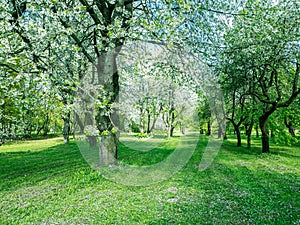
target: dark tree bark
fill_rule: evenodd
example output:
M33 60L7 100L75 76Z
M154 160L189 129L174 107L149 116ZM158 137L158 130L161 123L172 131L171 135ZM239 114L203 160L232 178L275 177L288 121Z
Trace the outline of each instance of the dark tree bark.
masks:
M268 119L271 114L275 112L278 108L282 108L287 107L294 101L299 94L300 93L300 89L298 84L299 80L300 72L300 65L298 61L297 60L295 75L293 79L293 83L292 92L290 96L285 101L281 101L283 96L282 95L281 89L278 87L278 83L274 82L277 87L277 97L276 99L271 101L267 89L267 87L270 87L274 84L271 82L267 85L262 78L264 77L265 71L262 72L260 81L261 83L262 95L257 95L259 94L253 93L253 94L260 102L264 103L264 109L262 114L259 118L259 124L262 135L262 152L265 153L269 153L270 151L269 140L269 131L267 125ZM278 74L276 70L275 69L272 73L273 77L274 77L274 81L278 80Z
M269 131L267 126L268 118L267 116L262 116L260 117L259 118L259 124L262 135L261 139L262 141L262 152L264 153L268 153L270 152L269 141Z
M211 135L211 123L210 118L207 122L207 135Z
M254 121L252 117L251 120L249 123L249 125L248 123L246 127L247 143L247 148L251 148L251 136L254 123Z
M233 116L232 118L226 118L230 121L234 128L234 132L237 138L237 147L241 147L242 146L241 141L241 135L240 128L241 124L245 121L246 117L241 117L238 123L237 123L233 120Z
M237 141L237 147L241 147L242 146L241 142L241 138L240 127L238 125L234 124L233 125L236 133Z
M291 136L295 137L296 136L294 127L293 126L291 121L288 121L288 119L286 115L284 118L284 123L286 127L287 127L289 132L291 135Z

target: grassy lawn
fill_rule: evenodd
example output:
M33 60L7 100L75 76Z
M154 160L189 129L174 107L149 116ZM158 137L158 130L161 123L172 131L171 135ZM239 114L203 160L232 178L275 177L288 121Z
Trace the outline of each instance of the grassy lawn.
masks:
M8 144L0 147L0 224L149 224L288 224L300 224L300 144L290 147L272 145L273 154L260 154L259 140L255 140L252 150L235 147L235 139L230 139L224 142L222 148L214 162L207 170L199 173L198 166L208 138L201 136L194 154L186 166L169 179L162 182L146 186L136 187L120 185L105 179L90 167L83 158L75 142L64 145L59 138ZM158 145L153 143L154 149L141 152L134 151L124 144L120 145L120 160L135 165L145 165L158 162L171 153L176 146L179 137L175 137Z

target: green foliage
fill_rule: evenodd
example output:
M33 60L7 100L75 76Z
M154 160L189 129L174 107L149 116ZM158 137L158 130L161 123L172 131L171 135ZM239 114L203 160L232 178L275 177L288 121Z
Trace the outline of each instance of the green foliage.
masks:
M245 117L259 121L262 133L268 138L268 132L267 122L270 116L281 108L285 108L292 104L300 93L299 80L299 55L300 51L299 44L299 29L297 25L299 19L299 4L292 0L276 2L270 1L258 1L254 0L245 2L242 12L242 15L230 18L230 23L226 31L222 37L223 41L223 46L217 59L217 70L222 76L221 80L227 101L233 106L231 110L231 117L235 116L239 118ZM292 139L279 124L282 123L280 117L274 115L272 123L274 124L273 134L276 133L276 140L279 142L285 141L290 144ZM240 97L236 102L233 97L237 92ZM263 151L269 151L266 143L263 147Z
M141 138L147 138L148 136L148 134L144 133L138 133L137 132L136 137Z

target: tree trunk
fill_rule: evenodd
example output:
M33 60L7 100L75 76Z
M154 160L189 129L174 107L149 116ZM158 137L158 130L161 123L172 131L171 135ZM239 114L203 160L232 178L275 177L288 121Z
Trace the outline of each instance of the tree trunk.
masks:
M103 107L99 107L96 114L96 123L97 127L100 132L99 157L99 166L106 166L116 164L116 162L118 151L118 131L116 131L118 127L118 115L116 109L112 108L111 103L118 102L119 86L119 76L117 71L117 67L116 58L117 54L114 52L110 52L105 55L100 57L98 61L98 68L97 66L98 78L99 84L105 88L103 94L104 96L100 96L102 102L104 99L109 100L108 104Z
M284 118L284 123L286 127L287 127L290 134L294 137L297 136L295 134L295 130L293 126L292 127L292 122L288 122L287 117L286 115Z
M185 127L181 122L180 125L180 130L182 135L186 134L185 133Z
M247 141L247 148L251 148L251 136L254 123L253 118L251 118L251 120L246 129Z
M78 124L80 130L80 134L83 134L84 132L84 125L81 120L79 116L76 112L74 112L75 120L76 124Z
M235 133L236 131L237 141L237 147L241 147L242 146L241 143L241 138L240 127L236 125L234 125Z
M175 127L171 125L168 130L168 137L173 137L173 135Z
M63 123L64 121L63 128L63 132L64 142L66 145L69 141L70 125L70 113L67 113L63 118Z
M250 125L246 131L247 139L247 148L251 148L251 141L252 127L254 127Z
M211 125L210 120L208 120L207 125L207 135L211 135Z
M273 130L271 130L271 138L274 138L275 136L275 134Z
M49 118L49 114L47 114L46 117L46 119L44 123L43 130L43 136L47 136L50 129L49 128L49 122L50 122Z
M144 114L142 106L140 109L140 116L139 127L140 133L144 133Z
M264 153L268 153L270 152L269 141L269 131L267 126L268 118L269 117L264 116L260 116L259 119L259 124L262 135L261 139L262 141L262 152Z
M250 133L247 133L247 148L251 148L251 130Z
M84 127L91 127L89 126L93 127L94 125L94 120L93 116L95 115L93 115L94 111L93 108L88 108L85 113ZM92 147L92 148L96 146L97 142L97 136L93 134L87 134L87 139L89 143L90 147ZM81 119L77 120L80 121L80 120ZM81 131L81 128L80 129ZM83 132L84 134L84 131Z
M147 112L147 134L149 134L151 129L150 126L151 119L151 115L148 109Z
M37 132L36 135L38 136L43 129L45 124L44 122L42 126L37 128Z
M223 134L223 130L221 126L220 125L219 123L218 134L218 138L221 138Z

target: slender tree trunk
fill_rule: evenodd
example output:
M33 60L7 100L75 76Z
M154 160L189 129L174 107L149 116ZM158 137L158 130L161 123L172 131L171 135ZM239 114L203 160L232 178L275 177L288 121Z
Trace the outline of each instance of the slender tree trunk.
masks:
M207 135L211 135L211 123L209 119L207 123L207 127L208 131L207 129Z
M252 119L249 125L246 130L247 140L247 148L251 148L251 137L254 121L253 123L253 119Z
M158 117L156 118L154 118L152 125L150 129L150 133L153 131Z
M80 130L80 134L83 134L84 132L84 125L81 120L79 116L76 112L74 112L75 120L78 125Z
M180 130L182 135L186 134L185 133L185 127L181 122L180 125Z
M271 138L274 138L275 136L275 134L273 130L271 130Z
M49 114L47 114L46 117L46 119L44 123L43 130L43 136L47 136L47 135L49 131L49 122L50 122L49 118Z
M144 114L142 106L140 109L140 116L139 127L140 133L144 133Z
M162 111L162 107L161 105L157 113L156 114L155 116L154 114L152 125L150 129L150 132L152 132L154 128L159 115L160 115L161 109Z
M85 117L84 126L87 127L91 126L92 128L94 125L94 121L93 116L94 112L93 108L88 108L86 112L85 113ZM92 148L96 146L97 142L97 136L92 134L87 134L86 136L89 143L90 147L92 147Z
M218 134L218 138L221 138L223 134L223 130L221 126L220 125L219 123Z
M290 134L294 137L297 136L295 134L295 130L292 124L292 122L288 122L287 116L285 116L284 119L284 123L286 127L287 127Z
M147 134L149 134L151 129L150 126L151 119L151 115L149 111L147 109Z
M237 147L241 147L242 146L241 141L241 136L240 127L238 125L234 125L235 133L236 131L237 143Z
M70 125L70 113L67 113L63 118L63 132L64 142L66 145L69 141Z
M37 136L38 136L43 129L45 124L44 122L42 126L37 128L37 134L36 132Z

